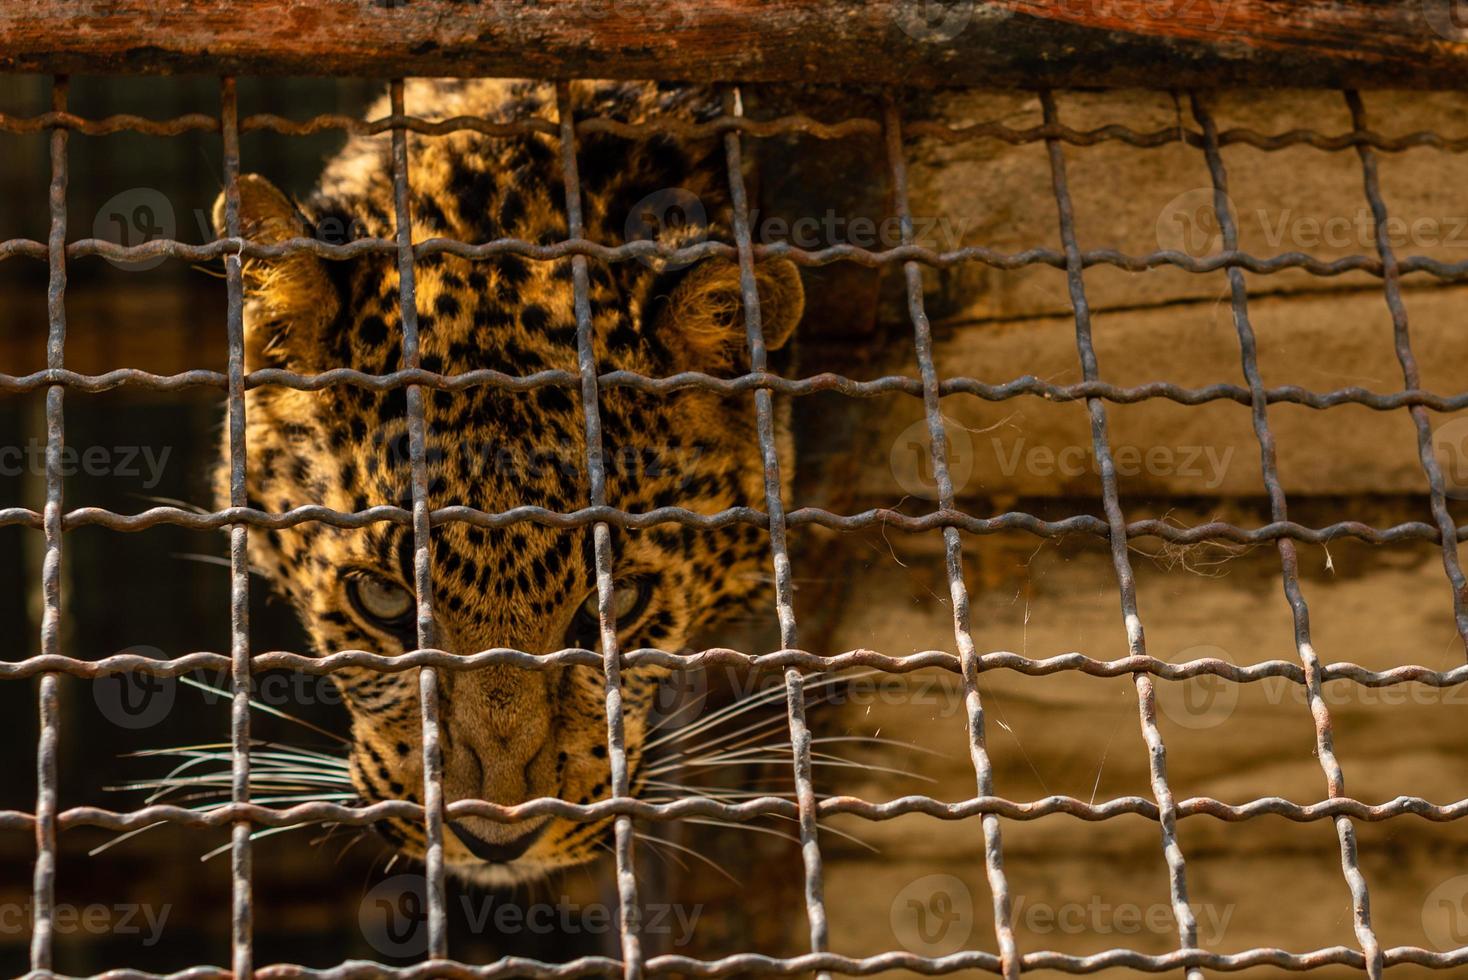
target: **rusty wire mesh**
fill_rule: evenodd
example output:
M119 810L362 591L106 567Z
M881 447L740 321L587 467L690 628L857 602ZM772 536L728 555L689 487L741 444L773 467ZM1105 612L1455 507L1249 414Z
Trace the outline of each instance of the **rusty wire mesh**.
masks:
M1468 683L1468 665L1443 672L1409 664L1378 672L1350 663L1321 664L1314 650L1295 546L1351 537L1375 544L1412 540L1439 542L1459 636L1468 647L1468 592L1457 548L1468 532L1449 516L1427 412L1468 408L1468 395L1422 390L1398 280L1411 271L1451 281L1468 277L1468 263L1394 254L1377 177L1377 154L1419 146L1464 153L1468 142L1424 131L1390 138L1372 130L1359 95L1343 92L1354 125L1349 133L1220 131L1203 100L1191 98L1193 123L1144 133L1117 124L1083 132L1064 125L1051 92L1042 93L1043 125L1018 130L994 122L962 127L907 121L891 101L882 116L823 123L798 114L761 122L744 118L731 89L721 118L699 124L662 119L639 125L572 117L568 85L557 85L558 119L495 123L467 116L433 123L404 114L402 80L391 83L391 116L369 122L332 114L295 122L273 115L238 116L234 78L222 79L220 112L156 121L124 115L88 120L67 112L67 80L55 79L50 112L27 118L0 116L0 132L50 134L49 239L0 241L0 258L44 259L49 267L47 369L24 376L0 374L0 392L46 391L45 509L0 508L0 523L44 532L44 615L39 656L0 665L0 679L39 678L38 794L34 812L0 812L0 828L35 831L33 975L51 972L57 833L80 825L127 831L156 823L232 829L233 916L231 969L193 968L188 976L451 977L683 974L697 976L983 970L1012 978L1039 967L1083 974L1113 966L1152 972L1348 966L1378 979L1386 966L1409 963L1442 969L1468 965L1468 949L1382 948L1372 928L1368 884L1359 867L1353 823L1414 815L1438 823L1468 817L1468 800L1440 806L1412 796L1373 806L1347 796L1321 684L1335 679L1378 689L1413 682L1441 688ZM321 969L253 963L251 830L327 821L363 827L391 815L422 820L427 835L428 960L408 967L355 962ZM583 821L614 816L621 958L587 957L560 964L509 958L485 967L454 962L446 937L443 845L444 820L464 814L506 822L548 815ZM202 667L230 669L233 801L207 813L162 804L121 812L92 807L57 809L58 675L92 678L129 671L172 678ZM765 814L798 820L811 951L784 959L745 951L709 962L672 954L645 958L638 936L632 821L707 816L746 821ZM420 668L425 804L397 800L356 807L318 801L279 809L250 802L249 697L253 673L277 667L322 676L348 666L395 672ZM841 812L880 821L915 812L950 821L980 816L998 953L971 950L933 959L900 950L857 959L829 950L818 820ZM438 672L474 670L492 663L539 671L572 664L603 670L613 798L584 805L546 797L510 807L472 799L444 805L437 711ZM691 671L717 665L782 668L796 793L732 803L700 797L655 804L630 797L621 697L621 669L647 664ZM230 530L231 648L161 660L125 654L83 661L60 650L60 577L64 531L89 525L130 532L162 525ZM1159 823L1178 948L1161 956L1118 948L1087 956L1017 948L999 819L1030 820L1058 812L1091 822L1133 813ZM413 528L418 650L395 658L352 649L325 656L249 651L247 542L250 529L278 529L308 522L353 529L388 521ZM1176 821L1187 816L1242 821L1268 815L1335 824L1358 944L1295 952L1267 947L1226 955L1199 948ZM602 652L572 648L544 656L503 648L462 655L436 649L429 530L453 521L492 529L518 523L593 528ZM856 666L897 674L935 667L961 675L976 793L960 803L910 795L884 803L813 794L804 673ZM769 532L781 650L757 655L721 647L694 654L618 649L612 602L611 528L646 528L660 523L700 529L749 524ZM350 514L312 505L272 514L246 506L244 392L268 384L313 391L337 384L407 391L413 508L380 506ZM208 514L165 505L129 515L93 507L64 510L61 464L65 390L98 391L121 386L161 390L208 386L227 393L230 506ZM1020 802L995 795L978 676L999 668L1039 677L1063 671L1134 678L1154 794L1089 802L1065 795ZM943 533L955 648L895 657L862 648L828 656L800 649L792 600L788 529L801 524L848 530L877 526ZM494 514L459 505L429 508L422 392L473 387L517 391L552 386L578 389L584 413L591 491L587 506L567 514L527 505ZM634 514L607 506L598 395L613 385L659 394L694 388L724 393L753 392L766 495L764 511L743 506L704 516L674 505ZM113 259L223 260L228 287L228 370L157 375L128 368L84 376L64 367L66 263L93 254ZM1077 652L1037 660L1008 651L979 652L972 638L960 536L1012 530L1049 538L1080 531L1109 541L1129 656L1105 662ZM1269 796L1233 806L1209 797L1174 799L1152 683L1206 675L1241 684L1279 676L1304 687L1326 796L1309 805ZM414 261L437 253L480 259L509 254L572 264L578 369L517 377L486 369L447 377L419 367ZM313 375L244 368L242 262L297 251L339 261L370 252L395 255L401 282L402 370L377 376L343 367ZM651 254L683 262L719 254L739 261L751 371L731 380L693 372L660 378L595 370L587 261L628 261ZM810 507L785 510L774 433L772 398L830 391L861 399L896 392L923 399L939 508L919 517L884 509L844 515ZM1173 542L1275 543L1299 657L1240 666L1215 658L1171 663L1148 654L1127 542L1145 535ZM1163 520L1126 520L1108 438L1107 407L1149 399L1192 405L1223 399L1250 406L1271 520L1254 529L1216 521L1181 528ZM1085 515L1050 521L1019 511L984 518L958 510L946 456L941 398L961 392L992 401L1029 397L1085 402L1100 473L1104 519ZM199 247L168 239L128 247L92 238L66 242L67 140L70 134L219 132L223 141L227 237ZM809 267L841 261L902 268L918 374L863 381L827 374L790 379L768 374L754 271L756 262L779 255ZM1434 520L1378 528L1352 520L1311 528L1289 520L1267 410L1280 402L1320 409L1345 404L1411 412ZM266 246L239 237L239 135L258 130L300 135L327 130L390 135L397 236L334 245L306 237ZM563 242L410 240L407 133L442 134L460 129L504 137L538 132L560 140L569 237ZM1168 265L1196 273L1225 269L1245 382L1189 389L1163 382L1124 387L1099 381L1084 271L1099 264L1137 272ZM1062 386L1026 376L1001 385L939 375L924 298L922 268L978 262L1004 271L1043 263L1066 273L1083 381ZM730 184L734 240L670 249L646 240L608 247L583 238L576 137L598 131L634 137L649 132L722 137ZM1328 277L1358 270L1381 279L1404 385L1395 392L1263 386L1243 273L1288 268ZM882 136L901 245L876 251L845 244L814 250L752 241L741 159L743 140L796 133L825 140L854 135ZM910 137L1045 144L1062 247L1005 254L978 245L940 252L914 243L904 145ZM1200 259L1168 249L1140 256L1079 247L1066 170L1066 148L1107 141L1149 148L1179 141L1202 152L1211 176L1223 250ZM1324 261L1300 252L1260 257L1239 251L1221 148L1236 143L1269 151L1297 145L1357 153L1377 252Z

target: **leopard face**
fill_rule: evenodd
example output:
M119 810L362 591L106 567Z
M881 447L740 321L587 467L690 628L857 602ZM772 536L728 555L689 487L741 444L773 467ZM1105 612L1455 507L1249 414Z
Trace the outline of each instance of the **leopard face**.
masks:
M445 802L477 798L507 805L547 796L584 804L611 795L603 674L591 666L535 669L501 665L437 672ZM503 647L541 654L569 647L598 648L592 529L518 521L493 528L462 520L435 521L429 543L436 647L459 655ZM513 393L477 383L454 390L422 388L428 506L498 514L529 506L569 514L591 504L585 420L577 386L548 385ZM334 384L315 392L258 384L246 393L249 505L277 513L312 504L348 512L414 505L406 389ZM752 397L696 391L656 394L603 386L599 402L609 506L633 513L674 505L705 513L765 503ZM490 369L517 376L578 369L571 259L539 261L506 253L474 261L443 253L418 257L414 270L422 368L445 376ZM379 375L404 367L398 269L394 254L328 261L301 252L246 264L246 369L283 368L308 375L343 367ZM392 655L418 648L412 528L398 522L343 529L308 521L279 531L251 530L250 561L297 610L319 654L354 649ZM748 369L738 266L726 258L711 258L678 270L645 261L587 262L596 369L659 376L690 370L730 376ZM461 133L409 138L412 238L485 242L508 237L548 244L568 237L559 146L549 134L508 139ZM748 524L703 531L667 524L611 532L619 646L676 650L756 599L768 577L765 534ZM720 234L728 223L728 180L720 144L588 134L579 147L586 238L619 245L640 202L672 187L697 198L705 220L660 233L673 244ZM240 216L244 237L266 243L351 229L356 236L392 238L395 228L388 136L355 138L328 166L315 196L293 203L261 176L242 176ZM417 668L396 672L350 669L333 674L351 714L351 777L363 801L424 799ZM444 856L451 871L491 884L523 880L594 858L608 823L546 819L510 824L470 816L450 821ZM425 117L555 118L554 91L531 84L423 81L407 86L408 112ZM699 90L589 83L572 90L576 112L636 122L661 113L695 119L717 113L717 104ZM794 266L777 260L756 267L764 333L770 349L781 348L801 316L804 295ZM634 793L638 791L660 670L624 670L625 738ZM421 858L425 838L420 822L392 819L378 828L403 853ZM788 433L782 421L777 437L784 475L791 470Z

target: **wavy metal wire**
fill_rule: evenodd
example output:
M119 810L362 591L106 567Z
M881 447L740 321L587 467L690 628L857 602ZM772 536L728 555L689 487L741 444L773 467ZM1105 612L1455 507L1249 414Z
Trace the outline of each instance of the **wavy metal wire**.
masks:
M1038 126L905 124L894 106L882 118L822 122L800 115L753 121L734 111L700 124L665 119L641 125L571 117L566 85L558 87L559 119L500 123L469 117L430 122L404 113L402 80L391 83L391 115L368 122L330 113L298 122L267 114L238 117L233 78L223 78L220 116L196 113L158 121L124 114L89 120L66 111L66 79L55 79L51 111L27 118L0 114L0 133L50 133L51 169L49 239L0 241L0 258L38 258L49 264L47 369L26 376L0 375L0 392L46 391L46 509L0 508L0 524L38 528L46 537L40 655L0 665L0 681L40 677L36 811L0 811L0 829L33 831L37 840L30 975L52 977L56 833L81 825L128 831L157 822L233 829L232 970L199 967L170 974L109 970L111 980L209 980L250 976L330 980L677 975L708 977L826 973L865 975L898 968L929 975L981 969L1011 979L1036 968L1079 974L1115 967L1147 972L1348 967L1375 977L1398 963L1445 969L1468 966L1468 947L1442 953L1405 945L1382 950L1373 932L1351 824L1414 816L1436 823L1468 818L1468 800L1442 805L1411 796L1373 805L1346 796L1320 686L1335 679L1375 688L1414 683L1443 688L1468 683L1468 666L1442 671L1412 664L1376 672L1352 663L1320 664L1313 651L1294 556L1295 543L1354 538L1376 544L1423 540L1440 545L1461 632L1468 643L1467 595L1456 544L1468 535L1447 513L1424 412L1468 409L1468 393L1436 394L1420 389L1398 282L1413 271L1444 280L1468 279L1468 263L1396 256L1382 231L1388 218L1377 184L1375 154L1419 147L1465 153L1468 140L1422 131L1391 138L1368 128L1360 97L1347 92L1351 132L1218 130L1201 99L1192 99L1195 123L1145 132L1118 125L1082 131L1060 124L1052 95L1042 94L1045 122ZM899 392L923 399L940 486L947 476L939 398L961 392L994 401L1022 397L1086 401L1103 470L1108 458L1104 406L1162 398L1189 406L1224 399L1251 406L1273 512L1270 523L1251 529L1217 521L1182 528L1159 520L1125 521L1114 478L1101 480L1106 519L1086 515L1051 522L1017 511L983 519L957 511L950 486L934 512L914 517L882 509L846 516L815 508L783 509L770 399L819 392L865 397ZM1377 254L1322 261L1299 252L1259 258L1239 251L1227 207L1218 204L1225 249L1202 259L1166 250L1139 256L1078 248L1061 148L1109 141L1145 148L1180 142L1204 152L1218 195L1227 193L1220 147L1354 149L1361 158L1365 193L1379 230ZM423 821L428 842L429 959L405 968L356 961L325 969L252 964L250 828L331 822L362 827L389 817ZM512 957L481 967L448 958L444 908L443 821L461 814L508 822L552 815L582 822L615 818L622 958L588 957L559 965ZM742 821L770 815L795 819L800 827L812 952L785 959L746 952L711 961L642 954L637 934L631 823L701 816ZM58 678L134 672L170 678L203 668L231 670L233 802L205 813L163 804L122 812L93 807L57 808ZM248 695L253 672L283 667L319 677L349 667L420 672L426 803L390 801L355 807L320 802L275 809L248 801ZM911 812L951 821L981 817L999 953L970 951L933 959L900 951L855 959L827 951L817 819L838 814L885 821ZM604 671L614 798L586 805L545 798L509 807L482 801L443 802L436 707L439 671L475 670L493 663L541 671L572 664ZM645 663L674 669L775 668L784 670L797 798L762 797L735 804L692 797L658 805L628 797L619 672ZM1093 822L1133 814L1160 823L1181 948L1159 956L1117 948L1085 957L1016 948L998 820L1033 820L1058 813ZM89 524L127 533L162 525L231 530L231 652L194 652L167 661L123 654L90 661L60 652L62 533ZM351 649L320 658L284 651L249 652L245 547L249 532L308 523L357 528L388 521L413 529L420 650L397 658ZM542 656L504 648L462 656L434 648L429 536L433 527L456 521L491 528L522 522L594 529L604 654L577 648ZM1299 953L1263 948L1223 955L1196 948L1175 822L1199 815L1234 823L1270 815L1298 822L1333 821L1361 948L1332 947ZM900 674L934 667L962 676L977 794L954 804L915 794L879 804L848 796L814 798L801 673L850 667ZM652 649L618 650L611 611L610 528L667 524L702 529L747 524L770 531L783 649L759 655L723 648L687 655ZM117 387L161 390L212 386L228 393L232 506L209 514L162 506L128 516L92 507L62 509L63 393ZM244 506L244 392L267 384L314 391L334 385L407 390L414 505L344 513L313 505L274 515ZM1026 802L994 796L976 679L982 671L1003 669L1037 677L1063 672L1134 677L1155 794L1090 802L1060 795ZM859 649L826 657L797 648L785 530L808 524L843 530L876 527L943 532L959 654L933 650L899 658ZM498 513L428 505L423 454L423 390L464 390L475 385L520 392L550 385L579 389L584 404L593 487L589 506L566 514L529 506ZM635 515L606 506L597 402L601 386L661 393L690 389L754 393L767 509L740 507L705 516L674 506ZM1173 799L1152 694L1153 677L1173 681L1207 675L1242 684L1277 678L1307 688L1330 798L1308 805L1269 796L1234 805L1210 798ZM1077 652L1037 659L1006 651L976 652L969 623L959 533L990 534L1009 529L1049 537L1079 532L1104 537L1111 545L1132 653L1106 662ZM578 369L515 377L488 370L447 377L418 368L413 263L433 254L571 259L578 321ZM228 286L229 370L161 375L126 369L86 376L64 368L66 262L88 256L138 260L162 255L194 261L224 259ZM314 375L243 368L241 261L298 251L337 261L372 252L398 258L406 368L381 376L343 368ZM1169 663L1146 655L1125 547L1141 535L1177 542L1277 543L1302 659L1242 666L1215 659ZM652 254L685 262L719 254L740 262L753 370L730 380L689 372L664 379L595 370L587 311L587 260L624 261ZM858 381L829 373L791 380L766 373L753 264L776 255L810 267L839 261L904 267L920 376ZM65 242L68 134L219 132L224 142L227 238L197 247L172 240L127 247L93 239ZM1344 404L1412 412L1435 520L1378 528L1349 520L1314 529L1288 520L1265 409L1280 402L1322 409ZM1247 384L1114 386L1097 379L1082 275L1097 264L1138 271L1164 266L1228 273ZM1004 384L938 376L923 307L920 268L972 262L1009 270L1042 263L1068 273L1085 380L1062 386L1026 376ZM297 135L329 130L391 135L397 235L340 245L300 238L268 246L241 239L238 224L238 134L262 130ZM479 244L409 238L406 133L434 135L462 130L497 136L544 134L560 140L569 214L567 240L547 246L509 239ZM647 241L610 247L581 238L575 138L602 132L623 135L723 136L736 208L735 241L668 250ZM740 140L792 134L828 139L884 137L903 244L880 252L843 245L814 251L752 243L744 221ZM1255 360L1242 271L1269 274L1289 267L1326 277L1359 270L1382 279L1404 377L1404 390L1264 388ZM1047 145L1064 248L1004 253L978 246L941 252L912 244L902 146L910 137Z
M1197 949L1197 922L1188 898L1186 863L1176 832L1177 810L1167 775L1165 739L1157 725L1155 691L1151 676L1144 671L1133 674L1143 738L1149 749L1149 775L1157 805L1172 908L1182 951ZM1094 454L1097 459L1112 560L1130 655L1146 656L1145 634L1139 609L1124 516L1110 443L1106 405L1101 399L1089 398L1086 403L1090 419ZM1077 350L1085 381L1095 381L1100 373L1092 338L1091 317L1086 291L1063 148L1058 139L1046 140L1061 236L1067 258L1067 282L1074 318ZM1058 110L1053 94L1047 91L1041 97L1045 122L1058 125ZM1189 966L1186 980L1202 980L1201 970ZM914 272L909 279L921 286Z
M38 693L37 796L33 827L37 849L33 878L30 960L32 972L52 969L55 932L55 907L56 835L59 828L57 783L60 724L57 674L42 675ZM42 576L42 623L39 643L42 656L59 654L61 641L61 571L63 536L63 508L64 388L53 386L46 390L45 516L42 524L45 540ZM66 198L68 182L67 133L56 129L50 136L51 179L48 196L49 213L47 309L48 313L47 368L61 370L64 363L66 324L64 297L67 273L65 256ZM65 111L69 81L58 76L52 88L52 111Z

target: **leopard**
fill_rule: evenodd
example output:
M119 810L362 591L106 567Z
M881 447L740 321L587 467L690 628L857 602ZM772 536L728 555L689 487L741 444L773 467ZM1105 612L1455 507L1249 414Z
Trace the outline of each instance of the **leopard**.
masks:
M404 83L406 113L430 122L468 117L517 127L513 134L484 127L404 134L417 366L434 377L550 377L553 383L432 385L251 383L243 395L246 505L276 515L314 506L357 515L385 506L413 511L415 457L424 477L418 496L433 514L578 513L594 503L573 254L533 255L509 247L469 256L420 246L436 240L552 246L571 237L559 112L572 109L584 239L613 248L644 239L666 248L612 256L583 249L590 367L600 377L700 375L731 379L752 370L744 277L753 275L760 333L772 358L787 356L806 305L800 269L787 258L766 256L742 269L735 249L683 247L732 241L735 182L758 177L753 162L731 175L722 131L707 124L728 110L712 87L628 82L572 82L561 103L554 85L532 81L420 79ZM547 797L584 805L615 795L604 670L563 660L527 666L506 661L435 671L442 801L480 800L509 807ZM571 648L605 654L599 629L595 532L592 521L486 520L434 518L427 540L433 649L460 656L505 648L538 657ZM775 404L765 458L753 393L725 385L647 389L606 383L595 388L606 507L631 515L674 506L705 515L766 506L772 465L786 494L794 461L788 405ZM385 247L326 254L293 248L241 262L244 370L314 376L344 368L379 377L414 365L405 346L399 255ZM394 658L420 649L415 533L410 520L299 521L248 531L248 563L295 612L317 657L352 649ZM771 582L768 531L751 520L608 526L617 648L682 651L766 602ZM351 135L300 200L254 172L237 177L237 237L267 246L305 237L335 244L397 235L392 133L379 129ZM426 801L420 666L387 671L354 665L331 671L350 725L345 751L356 802ZM446 819L441 858L449 874L486 886L514 885L595 860L615 820L544 815L512 822L467 814ZM623 668L620 692L628 794L644 795L660 696L672 669L649 662ZM422 818L387 816L373 826L395 852L423 862L430 847ZM231 502L227 434L214 482L222 506ZM223 194L212 209L217 235L229 238L230 212ZM422 404L421 455L415 456L409 398ZM643 212L673 200L677 220ZM638 128L581 126L593 118ZM367 118L391 112L385 95Z

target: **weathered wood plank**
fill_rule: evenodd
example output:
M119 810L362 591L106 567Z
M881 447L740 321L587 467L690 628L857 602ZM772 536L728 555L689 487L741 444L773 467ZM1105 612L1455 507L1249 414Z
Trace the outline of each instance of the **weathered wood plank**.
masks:
M916 84L1236 84L1244 82L1331 85L1450 87L1468 81L1468 24L1453 16L1452 0L1402 4L1349 0L1317 0L1288 4L1254 0L1009 0L936 3L782 0L623 0L551 0L528 4L509 0L242 0L224 5L208 0L112 0L28 0L0 6L0 70L55 72L210 72L391 75L565 75L714 80L866 82Z

